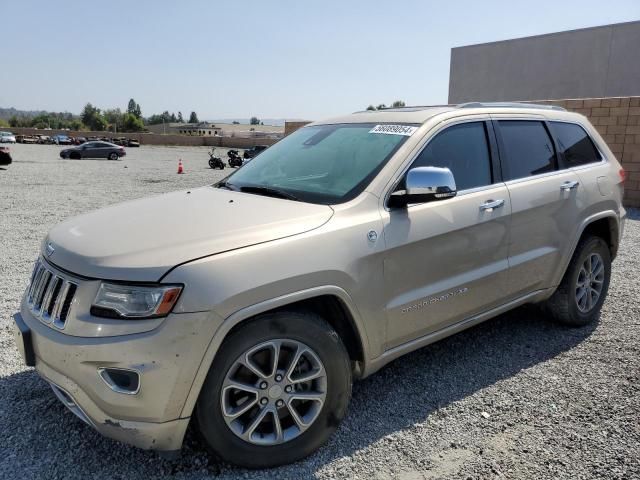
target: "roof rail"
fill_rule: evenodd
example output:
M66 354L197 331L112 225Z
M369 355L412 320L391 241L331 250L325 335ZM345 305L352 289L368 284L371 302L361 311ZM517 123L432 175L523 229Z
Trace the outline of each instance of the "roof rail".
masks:
M489 107L498 108L521 108L534 109L549 110L566 111L565 108L554 105L545 105L532 103L504 102L470 102L457 105L457 108L491 108Z

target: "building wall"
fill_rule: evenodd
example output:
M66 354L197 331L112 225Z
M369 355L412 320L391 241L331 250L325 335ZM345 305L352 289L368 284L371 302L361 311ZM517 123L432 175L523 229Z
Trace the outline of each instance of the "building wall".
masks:
M286 136L301 128L310 123L312 122L310 121L285 121L284 134L284 136Z
M628 97L596 98L534 101L537 103L562 106L568 110L585 115L599 132L625 170L627 175L625 186L624 204L627 206L640 207L640 96Z
M451 52L449 95L449 103L454 104L472 101L517 101L544 98L595 98L640 95L640 21L624 23L484 44L453 48Z

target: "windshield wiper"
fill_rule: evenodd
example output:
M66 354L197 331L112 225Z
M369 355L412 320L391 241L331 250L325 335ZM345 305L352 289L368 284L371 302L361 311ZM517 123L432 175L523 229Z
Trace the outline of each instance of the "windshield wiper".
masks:
M270 187L262 186L242 186L239 188L241 192L251 193L285 199L296 201L300 201L297 197L285 191Z
M218 189L219 188L224 188L233 191L238 191L238 187L231 183L226 181L221 181L216 185Z

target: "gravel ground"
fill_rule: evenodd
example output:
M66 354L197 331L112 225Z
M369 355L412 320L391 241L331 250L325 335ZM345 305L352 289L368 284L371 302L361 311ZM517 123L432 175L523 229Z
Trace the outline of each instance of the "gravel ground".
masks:
M101 437L67 411L33 370L23 366L10 335L10 317L17 307L45 231L66 217L128 199L211 183L225 174L208 169L206 148L143 147L129 150L124 161L63 161L57 158L58 146L13 145L14 164L0 171L0 408L0 477L5 478L292 478L399 478L407 480L446 478L583 478L640 479L640 307L638 275L640 268L640 212L631 210L621 250L615 264L609 295L597 325L573 330L551 324L534 308L522 308L402 358L371 377L355 385L349 413L336 435L317 453L295 465L268 471L246 471L212 460L193 434L189 432L181 459L172 462ZM177 158L183 158L186 175L176 175Z

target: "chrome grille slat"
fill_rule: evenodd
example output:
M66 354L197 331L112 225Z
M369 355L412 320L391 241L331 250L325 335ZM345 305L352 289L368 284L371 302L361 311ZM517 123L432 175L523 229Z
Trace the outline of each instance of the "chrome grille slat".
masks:
M44 271L42 264L38 263L36 266L35 271L31 285L29 289L29 293L28 298L29 303L32 305L35 291L40 282L41 277Z
M30 285L27 290L27 300L29 308L35 317L46 323L51 324L59 329L63 329L69 312L71 308L77 287L77 283L71 281L56 273L46 265L43 261L39 260L34 268Z

